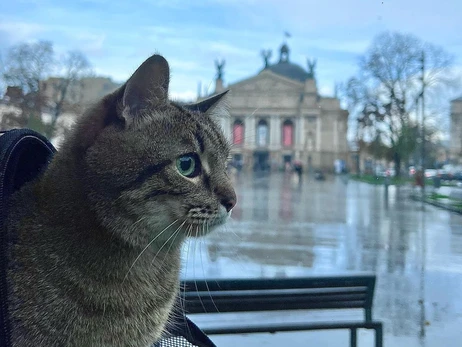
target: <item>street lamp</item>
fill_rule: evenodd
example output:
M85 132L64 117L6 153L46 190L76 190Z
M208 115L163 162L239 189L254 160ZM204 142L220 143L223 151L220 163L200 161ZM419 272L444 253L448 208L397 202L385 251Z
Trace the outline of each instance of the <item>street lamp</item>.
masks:
M421 100L422 121L421 126L421 150L422 172L423 176L422 183L422 196L424 199L425 189L425 53L426 52L422 51L421 60L420 58L421 67L421 71L422 75L421 76L422 88L420 96Z

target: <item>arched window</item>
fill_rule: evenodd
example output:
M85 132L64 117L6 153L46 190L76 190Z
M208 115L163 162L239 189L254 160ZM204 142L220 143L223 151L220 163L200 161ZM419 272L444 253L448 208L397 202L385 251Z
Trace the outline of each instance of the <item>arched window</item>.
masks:
M241 145L243 144L244 136L244 125L242 121L238 119L237 121L236 119L233 125L233 144L236 145Z
M284 147L289 147L293 146L294 129L293 122L290 120L285 120L282 126L282 142Z
M266 121L266 120L261 119L258 123L257 128L257 145L261 147L267 146L269 141L269 136L268 125Z

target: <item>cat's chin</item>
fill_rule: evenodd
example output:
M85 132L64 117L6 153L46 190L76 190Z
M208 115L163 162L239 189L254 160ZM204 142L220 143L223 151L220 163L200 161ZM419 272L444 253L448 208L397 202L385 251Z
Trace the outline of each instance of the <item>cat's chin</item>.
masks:
M219 218L215 218L212 220L207 220L199 222L192 222L191 224L192 228L190 229L189 236L194 237L200 237L208 235L210 233L220 226L225 224L228 219L230 215L230 213L224 213L226 214L221 214Z

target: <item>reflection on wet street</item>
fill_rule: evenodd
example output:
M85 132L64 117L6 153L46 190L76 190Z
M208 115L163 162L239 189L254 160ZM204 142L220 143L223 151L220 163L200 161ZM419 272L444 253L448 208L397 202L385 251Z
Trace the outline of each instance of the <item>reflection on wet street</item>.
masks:
M292 176L281 173L263 177L244 175L233 177L239 201L233 212L232 219L226 226L203 239L190 242L184 251L184 277L190 278L253 277L283 277L349 273L369 271L378 274L374 310L374 316L385 323L386 336L409 338L421 345L433 346L429 339L430 335L440 335L454 338L461 337L462 325L462 216L419 203L408 199L409 188L390 187L387 201L382 186L373 186L348 180L344 177L331 178L325 181L316 181L306 176L298 183Z

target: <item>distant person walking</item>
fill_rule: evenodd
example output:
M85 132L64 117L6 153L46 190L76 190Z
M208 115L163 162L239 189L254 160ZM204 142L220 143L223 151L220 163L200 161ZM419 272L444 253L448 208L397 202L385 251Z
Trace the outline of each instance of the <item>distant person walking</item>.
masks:
M300 180L303 172L303 167L301 161L297 160L293 163L294 170L298 176L298 177Z
M423 187L424 181L424 175L422 170L417 170L417 172L415 174L415 181L414 183L416 187Z

